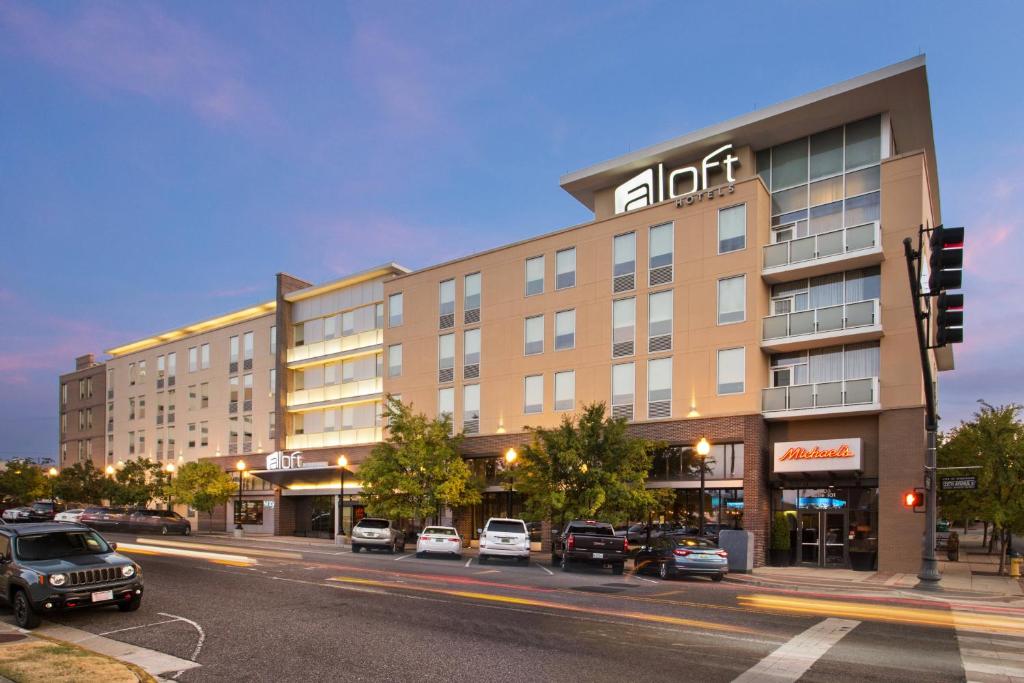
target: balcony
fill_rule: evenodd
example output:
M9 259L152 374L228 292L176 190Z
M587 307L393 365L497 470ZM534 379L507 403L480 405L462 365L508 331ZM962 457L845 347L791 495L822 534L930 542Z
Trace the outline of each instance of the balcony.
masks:
M288 435L285 439L285 449L290 450L298 450L314 448L337 446L346 446L358 444L375 443L382 440L382 427L367 427L363 428L317 433Z
M879 389L879 381L877 377L768 388L762 389L762 412L765 420L804 418L842 414L867 414L880 412Z
M312 359L319 359L326 356L342 355L348 352L360 350L369 350L373 347L381 345L383 340L383 331L379 328L360 333L294 347L287 350L287 364L301 364Z
M321 404L341 402L351 399L364 398L382 393L382 378L376 377L369 379L289 392L287 396L287 408L306 407L316 404Z
M788 352L821 346L823 342L837 341L844 343L853 343L880 339L882 335L880 315L880 303L878 299L870 299L861 301L770 316L763 319L761 348L769 352Z
M763 248L763 260L762 277L766 282L771 284L820 275L835 271L837 263L844 270L876 265L884 260L880 238L880 223L873 222L768 245Z

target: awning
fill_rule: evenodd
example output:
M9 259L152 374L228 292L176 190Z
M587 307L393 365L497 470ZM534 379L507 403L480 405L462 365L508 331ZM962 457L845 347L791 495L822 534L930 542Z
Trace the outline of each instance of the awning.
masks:
M282 489L282 495L337 495L339 491L342 467L338 466L317 466L250 471L254 475ZM349 495L361 492L361 485L352 469L344 468L345 495Z

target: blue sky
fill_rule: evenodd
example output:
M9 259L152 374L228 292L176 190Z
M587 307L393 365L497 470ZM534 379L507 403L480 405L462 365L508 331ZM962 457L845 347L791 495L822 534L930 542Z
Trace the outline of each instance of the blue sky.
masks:
M681 3L205 3L31 3L0 0L0 405L0 457L56 455L57 374L72 369L74 356L272 297L274 272L286 271L316 282L387 259L416 267L587 220L588 211L557 186L561 174L924 52L927 56L945 222L968 225L967 341L958 351L958 371L943 376L940 405L945 426L971 414L979 397L996 403L1023 400L1024 356L1016 340L1024 329L1019 296L1024 178L1024 103L1019 32L1024 3L850 2L721 3L697 8Z

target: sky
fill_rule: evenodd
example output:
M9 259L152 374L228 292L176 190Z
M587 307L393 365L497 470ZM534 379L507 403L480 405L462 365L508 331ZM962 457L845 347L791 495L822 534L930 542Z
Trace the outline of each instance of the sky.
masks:
M677 2L208 3L0 2L0 458L56 456L58 375L73 370L75 357L274 297L274 274L282 270L317 283L391 259L416 268L585 221L593 216L557 185L563 174L920 54L927 57L944 222L966 226L966 342L956 349L956 371L941 376L940 411L944 428L972 415L980 398L995 403L1024 402L1022 263L1024 259L1024 55L1019 36L1024 3L881 2L731 2L699 7Z

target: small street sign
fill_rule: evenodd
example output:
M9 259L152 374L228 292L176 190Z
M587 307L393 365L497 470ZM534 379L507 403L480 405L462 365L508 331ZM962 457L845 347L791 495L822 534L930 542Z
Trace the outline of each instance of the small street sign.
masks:
M965 476L949 476L940 478L940 487L942 491L977 490L977 477L972 475Z

